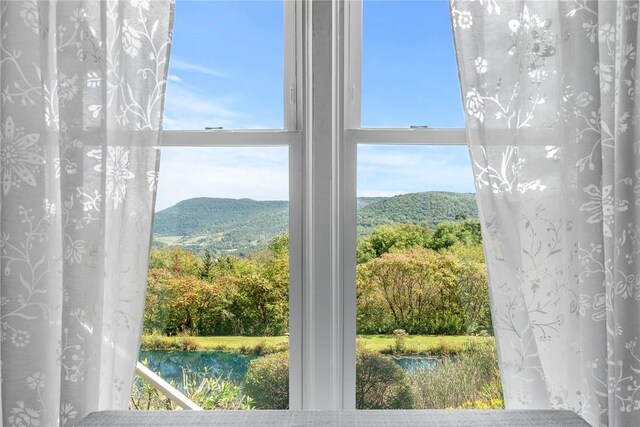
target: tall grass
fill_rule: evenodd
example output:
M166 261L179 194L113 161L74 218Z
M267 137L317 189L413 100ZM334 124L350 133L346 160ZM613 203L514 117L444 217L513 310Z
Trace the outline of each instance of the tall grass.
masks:
M257 353L262 355L285 351L288 350L288 341L282 342L282 337L206 337L194 336L188 333L183 333L176 336L167 336L162 334L158 331L153 331L151 334L143 335L141 341L140 350L166 350L189 351L224 351L247 354Z
M204 409L219 409L223 410L240 409L254 409L254 402L242 392L241 388L222 376L211 376L208 372L200 373L195 373L189 370L183 369L182 386L183 394L195 403ZM152 386L143 381L141 377L135 376L129 408L133 410L177 410L178 406ZM172 386L176 387L176 383L172 382Z
M407 372L407 378L413 392L414 408L436 409L457 408L476 408L480 409L497 408L503 408L502 391L495 347L491 342L470 342L462 352L455 356L443 359L437 366L429 369L418 369Z

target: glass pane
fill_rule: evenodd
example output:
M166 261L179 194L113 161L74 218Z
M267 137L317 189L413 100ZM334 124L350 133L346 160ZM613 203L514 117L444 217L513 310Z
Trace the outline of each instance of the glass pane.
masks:
M164 129L202 129L210 127L267 129L283 127L284 34L283 17L283 1L197 1L177 0L176 5L172 47L164 119Z
M288 317L289 313L288 178L288 147L250 148L163 148L152 245L147 283L147 292L140 360L204 409L288 409ZM173 403L136 377L131 404L131 409L177 409Z
M362 127L393 127L428 126L434 128L457 128L465 126L449 12L448 2L443 0L427 1L391 1L363 0L362 80Z
M488 285L471 166L466 146L405 146L359 145L358 152L357 338L356 389L356 408L361 409L396 409L503 408L502 393L490 315Z

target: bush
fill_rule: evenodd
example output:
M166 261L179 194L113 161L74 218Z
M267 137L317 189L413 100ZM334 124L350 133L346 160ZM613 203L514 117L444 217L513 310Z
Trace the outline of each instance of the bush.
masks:
M288 352L280 352L258 358L251 361L244 381L244 390L253 401L257 409L288 409L289 405L289 393L288 389L289 381L289 373Z
M180 350L185 351L193 351L198 349L198 342L189 331L185 331L179 335L179 346Z
M397 329L393 331L393 332L395 344L395 352L399 354L404 353L407 349L406 343L406 339L407 335L408 335L404 329Z
M408 381L411 386L415 400L415 408L432 409L461 408L489 408L502 407L502 391L495 347L494 343L469 343L464 350L456 356L445 359L434 368L426 369L419 369L408 373Z
M413 399L410 387L406 381L405 375L400 367L387 357L367 350L359 349L356 358L356 409L409 409L413 407Z
M167 337L161 334L158 330L154 330L150 335L143 335L141 339L140 347L142 350L151 349L157 350L162 349L170 349L172 345L171 340Z

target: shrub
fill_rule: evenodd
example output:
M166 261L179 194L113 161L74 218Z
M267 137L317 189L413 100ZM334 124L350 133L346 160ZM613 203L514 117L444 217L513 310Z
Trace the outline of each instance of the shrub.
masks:
M400 367L387 357L371 351L359 349L356 358L356 409L409 409L413 407L413 397L404 373Z
M398 353L402 353L406 351L406 338L408 334L407 333L404 329L397 329L393 331L393 332L395 344L395 352Z
M172 340L165 336L161 334L158 330L154 330L150 335L143 335L141 339L140 348L144 350L149 349L157 350L158 349L167 349L171 348L172 344Z
M461 405L458 409L504 409L504 402L502 398L493 398L489 400L484 400L468 401Z
M189 331L185 331L179 335L179 346L180 350L185 351L190 351L197 350L199 346L197 340Z
M251 397L257 409L288 409L289 405L289 394L288 390L289 374L288 352L281 352L260 357L251 361L244 382L244 391Z
M494 343L484 342L469 342L464 351L455 356L446 358L435 367L430 369L418 369L408 373L408 381L411 386L415 400L415 407L427 409L466 408L478 408L495 407L501 405L502 399L502 391Z

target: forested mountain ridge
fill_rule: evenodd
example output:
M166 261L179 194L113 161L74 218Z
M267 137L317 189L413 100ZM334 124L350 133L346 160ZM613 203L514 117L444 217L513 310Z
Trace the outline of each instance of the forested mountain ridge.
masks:
M248 199L194 198L182 201L171 207L156 213L154 224L154 246L176 245L197 253L201 253L208 249L215 255L234 254L242 256L267 245L275 235L288 233L288 201L257 201ZM478 218L475 194L467 193L437 192L420 192L388 197L366 197L358 198L358 235L363 236L369 234L374 227L383 224L427 223L431 225L464 217L469 218Z
M465 218L478 218L478 213L475 194L471 193L437 192L419 192L399 195L378 200L359 209L358 214L358 236L368 235L375 227L380 225L405 224L409 223L418 224L424 223L434 226L441 222Z
M230 254L244 255L269 243L275 235L288 233L288 201L257 201L249 199L194 198L182 201L171 207L156 213L154 224L154 242L156 246L177 245L198 253L208 249L215 255Z

